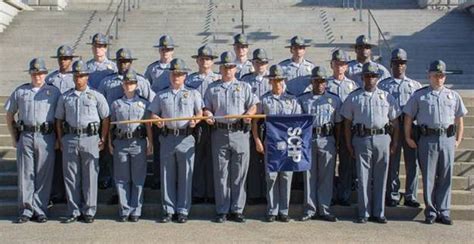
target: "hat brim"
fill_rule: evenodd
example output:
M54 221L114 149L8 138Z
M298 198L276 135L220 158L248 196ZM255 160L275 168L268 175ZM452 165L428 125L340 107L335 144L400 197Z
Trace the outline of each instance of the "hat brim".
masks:
M381 77L381 74L372 72L368 72L364 73L363 71L362 76L367 75L374 75L378 77Z
M261 59L257 58L255 59L250 59L250 61L257 61L258 60L266 62L269 62L273 59L266 58L268 59Z
M88 70L87 71L83 71L79 72L73 71L65 72L68 73L75 75L79 74L80 75L90 75L92 72Z
M372 48L376 47L378 45L372 44L366 43L368 44L355 44L351 46L354 48L356 48L358 46L370 46Z
M137 60L137 58L121 58L117 59L111 59L112 61L125 60Z
M252 44L248 43L232 43L234 44L230 44L230 46L242 45L249 46Z
M88 45L96 45L94 44L103 45L113 45L110 43L85 43Z
M152 46L155 48L168 48L173 49L178 47L180 46L173 45L167 46L157 45Z
M168 70L171 72L176 72L183 73L187 73L191 72L191 69L172 69L174 70L170 69Z
M267 75L262 77L269 79L270 80L276 80L278 79L285 80L288 78L284 76L275 76Z
M432 71L428 70L428 73L432 73L443 74L445 75L449 73L446 71Z
M302 45L289 45L284 47L286 48L290 48L295 46L302 47L306 47L304 48L309 47L312 45L304 44Z
M66 55L64 56L50 56L50 58L58 59L59 58L65 57L66 59L66 57L69 58L76 58L80 56L74 55Z
M317 80L322 80L327 81L329 77L315 77L311 76L310 78L312 83L313 82Z
M232 62L233 63L230 63L218 61L219 62L215 62L216 65L231 66L237 66L237 64Z
M212 55L192 55L191 57L194 59L196 59L200 57L208 57L212 59L215 59L219 57Z
M49 73L49 71L47 70L42 70L34 71L26 70L23 72L26 72L30 74L37 73Z

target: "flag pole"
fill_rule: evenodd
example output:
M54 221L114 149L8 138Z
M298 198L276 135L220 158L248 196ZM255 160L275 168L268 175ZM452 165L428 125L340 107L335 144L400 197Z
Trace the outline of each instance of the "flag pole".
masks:
M257 114L255 115L236 115L214 116L210 116L188 117L182 117L170 118L148 119L141 120L137 120L115 121L110 123L113 124L121 124L140 123L145 123L166 122L170 122L188 120L196 120L217 119L242 119L246 118L257 119L265 119L267 115L263 114Z

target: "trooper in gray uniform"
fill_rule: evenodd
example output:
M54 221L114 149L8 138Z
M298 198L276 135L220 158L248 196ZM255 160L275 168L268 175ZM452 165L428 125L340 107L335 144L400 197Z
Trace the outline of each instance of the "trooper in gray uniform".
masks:
M174 40L168 35L164 35L159 38L158 44L157 44L152 47L158 48L160 59L150 64L147 68L144 74L145 78L151 83L151 87L155 94L169 87L169 71L170 63L173 58L174 48L177 47L174 43ZM153 175L152 189L160 189L160 150L159 137L160 130L154 125L152 126L154 138L153 140L154 146L153 144L154 151L152 168L154 176Z
M306 92L311 84L311 72L315 65L311 62L305 59L306 48L310 46L301 36L295 36L290 39L290 45L285 47L290 49L291 58L285 60L279 63L283 69L285 77L287 77L286 84L286 90L293 95L298 96ZM293 188L300 189L304 188L303 177L303 172L295 172L294 177L295 185L294 183Z
M304 172L305 192L304 204L305 214L301 219L303 221L319 218L331 222L336 222L337 218L330 212L330 208L333 191L333 185L336 161L336 149L339 138L340 126L342 119L339 113L342 103L338 95L326 90L328 75L325 69L317 66L312 71L312 91L301 95L298 99L301 105L303 114L309 114L314 115L313 128L312 155L312 165L310 170Z
M113 62L107 58L108 47L110 43L108 37L101 33L96 33L92 38L92 42L87 44L92 45L93 58L86 62L87 68L90 72L88 84L90 88L96 89L100 86L100 82L107 76L113 73L117 72L117 68L114 62Z
M394 97L387 92L377 88L377 82L379 78L380 72L376 63L370 62L363 65L363 70L364 88L360 88L351 93L344 102L340 113L345 118L344 133L350 155L356 159L356 163L358 180L358 216L357 223L366 223L368 220L383 224L388 223L384 213L385 197L389 159L390 153L395 151L398 141L398 118L400 111L397 103ZM393 140L390 139L392 134Z
M230 218L237 222L245 222L245 218L243 212L246 200L245 184L249 163L249 135L251 118L240 119L210 118L205 121L215 128L212 134L212 151L214 170L214 176L217 218L214 220L219 223L225 222L227 218L227 214L231 213ZM242 115L242 114L253 115L256 113L256 105L259 99L252 93L250 85L240 81L235 78L236 68L235 58L232 52L223 52L219 63L222 79L210 84L205 94L204 99L205 106L204 115L209 116Z
M174 43L174 41L170 35L164 35L159 38L158 44L157 44L152 47L158 48L160 59L150 64L147 68L144 75L147 80L151 83L153 91L157 93L160 91L169 87L169 71L170 63L173 59L174 49L177 47Z
M65 182L66 194L68 202L68 213L70 215L61 222L65 223L71 223L77 221L81 216L85 223L92 223L97 209L97 189L99 165L99 152L104 148L108 133L109 109L107 102L103 95L89 87L87 83L90 72L84 62L80 60L73 63L72 71L74 75L75 88L65 93L59 98L56 110L55 116L57 120L57 131L63 153L63 171ZM101 127L101 137L99 137L99 131Z
M337 204L344 206L350 206L351 204L350 200L354 179L356 174L355 167L355 160L350 155L347 150L344 136L338 136L338 153L339 157L338 176L334 199ZM358 87L357 83L349 79L344 75L347 70L349 61L346 53L341 50L336 50L332 53L331 66L333 72L332 76L328 78L326 90L338 95L341 101L344 102L348 95ZM343 131L343 123L341 123L341 131Z
M106 77L102 80L100 85L98 91L102 93L107 100L109 104L110 104L116 100L122 98L124 94L124 91L122 85L124 77L128 70L130 70L133 62L137 58L134 58L130 49L126 48L120 48L116 53L116 59L115 59L118 68L118 72L112 74ZM146 78L141 75L137 73L137 95L141 96L150 102L153 100L155 94L151 89L150 83Z
M200 121L196 126L195 130L196 138L194 171L192 188L193 204L197 204L205 202L214 204L214 186L213 175L212 152L210 145L211 137L211 127L204 121ZM209 85L209 84L221 78L219 74L213 72L212 67L217 56L214 55L212 49L207 45L199 48L197 55L192 56L196 61L199 70L196 72L189 75L186 80L185 85L190 88L196 89L200 94L202 98Z
M59 69L52 72L46 78L46 83L54 86L58 88L62 94L71 89L75 87L74 86L73 75L69 72L71 71L72 63L74 58L79 56L74 55L74 51L71 47L66 45L61 45L57 50L56 56L50 57L57 59Z
M390 207L394 207L398 205L401 197L399 192L400 186L399 172L401 157L401 150L403 147L403 154L405 163L406 175L406 179L404 199L404 205L412 207L419 207L420 205L417 200L418 177L417 168L417 153L415 149L409 147L406 142L402 132L399 137L398 147L394 153L390 155L390 159L386 195L386 205ZM398 48L391 52L391 67L393 76L379 82L378 87L390 93L396 100L401 110L415 91L421 88L421 83L411 79L406 76L407 62L407 54L405 50ZM399 118L400 131L404 131L403 126L404 117L403 113Z
M55 144L56 140L54 130L54 112L60 92L56 87L46 84L45 81L47 71L44 60L40 58L35 58L29 62L29 71L31 82L19 86L11 95L6 102L5 109L7 112L6 119L6 123L10 133L13 147L17 148L18 192L18 198L19 216L16 223L24 223L35 217L37 222L42 223L47 222L47 209L53 177L53 173L55 157ZM18 115L18 121L15 122L15 115Z
M301 114L301 108L295 96L288 94L285 90L285 79L283 69L278 65L271 65L269 73L265 77L270 80L272 87L270 91L261 96L261 102L257 105L259 114L274 115L282 115ZM289 209L291 186L293 172L287 171L281 172L266 172L265 174L267 193L267 203L266 222L273 222L277 219L282 222L289 222L290 220L288 213ZM252 120L252 134L256 151L263 155L265 152L263 141L264 140L262 131L259 130L258 120Z
M233 39L234 39L233 48L234 46L234 52L236 56L235 62L237 66L237 71L236 75L235 75L238 80L241 80L244 75L255 72L254 71L254 67L252 63L248 58L249 46L248 38L243 34L239 34L235 35Z
M290 41L290 46L286 46L286 48L290 48L290 50L292 57L283 61L279 63L282 67L288 80L287 82L291 82L292 79L302 76L311 75L311 71L316 66L311 62L305 59L306 48L310 46L305 41L302 37L298 36L293 36Z
M247 202L250 204L264 203L267 190L266 191L265 174L265 169L263 161L264 159L263 154L257 152L254 139L250 138L250 161L247 179ZM253 72L243 76L242 81L247 83L251 86L253 94L259 98L271 90L271 85L266 75L268 75L268 65L269 59L264 49L258 49L254 50L252 62L254 67ZM258 129L262 131L263 120L258 120Z
M157 126L163 130L159 137L161 148L161 195L164 215L160 222L165 223L170 222L175 214L177 223L186 223L190 212L192 197L192 182L194 162L195 146L195 140L193 131L198 121L194 120L183 121L165 122L156 122ZM155 119L164 118L197 117L202 117L203 102L200 93L196 90L185 87L184 84L187 74L190 70L182 59L173 59L170 65L170 87L158 93L148 109L152 112L151 118Z
M364 35L361 35L356 38L356 41L354 47L356 55L356 59L349 62L348 64L349 66L347 72L347 77L357 83L359 87L363 87L364 82L362 75L362 68L365 63L370 62L376 62L371 61L372 57L372 48L375 46L369 42L368 38ZM379 81L390 77L390 73L382 64L376 63L378 67L379 73L380 71L379 77Z
M116 100L124 96L124 91L122 87L122 81L126 72L131 69L132 62L136 60L129 49L125 48L120 48L116 53L116 58L115 58L117 69L118 71L107 76L101 81L97 90L104 95L109 105ZM112 179L113 179L112 174L114 171L112 154L109 154L109 150L103 150L100 155L99 188L106 189L110 186L113 186ZM138 95L146 99L151 102L154 96L154 92L151 90L150 83L142 76L137 74L138 80L137 91ZM116 204L117 200L118 200L117 195L113 195L108 202L110 204Z
M405 114L404 129L406 141L409 146L418 150L418 158L423 178L423 191L425 206L425 222L432 225L436 220L447 225L452 225L452 221L450 215L451 193L452 179L455 150L462 141L464 127L463 122L463 118L468 112L464 104L460 95L456 92L444 86L446 79L446 65L442 60L437 60L430 63L429 72L430 85L416 91L406 104L403 110ZM417 140L411 137L412 133L411 123L416 119L420 136Z
M136 223L141 215L143 202L143 193L147 170L147 154L151 155L153 150L152 145L152 132L150 123L142 124L134 123L128 124L118 124L111 127L111 139L109 140L109 150L114 158L114 179L119 198L119 222L124 222L128 220ZM110 121L142 120L149 117L147 110L149 102L138 94L138 74L134 71L129 69L124 75L122 86L123 91L125 94L122 98L115 100L110 107L111 112Z
M59 69L52 72L46 77L45 82L50 85L54 86L59 89L62 94L74 87L73 75L69 72L71 70L73 59L77 57L71 47L66 45L62 45L57 49L56 56L52 56L51 58L56 58L58 63ZM65 197L64 180L62 170L62 152L57 147L54 167L53 182L53 187L52 185L50 204L60 203L64 203L66 201Z

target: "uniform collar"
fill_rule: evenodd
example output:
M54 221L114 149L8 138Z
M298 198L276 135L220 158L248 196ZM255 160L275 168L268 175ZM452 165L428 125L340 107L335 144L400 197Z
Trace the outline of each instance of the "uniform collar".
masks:
M236 80L235 77L232 81L228 82L224 82L223 80L221 85L222 87L227 89L228 88L234 84L235 82L236 84Z
M74 89L73 95L74 94L79 97L80 96L85 93L89 92L90 90L89 86L87 86L85 90L81 92L82 91L78 91Z

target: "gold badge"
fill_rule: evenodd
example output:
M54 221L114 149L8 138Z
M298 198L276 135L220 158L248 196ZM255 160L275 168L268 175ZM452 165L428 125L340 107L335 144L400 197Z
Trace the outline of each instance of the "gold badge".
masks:
M62 55L66 54L65 53L64 47L61 47L60 50L60 54Z
M385 97L383 93L382 93L380 94L379 95L380 100L381 99L385 99Z
M124 51L123 50L120 54L122 58L125 58L126 56L126 52Z
M414 86L412 85L414 84L410 83L407 85L411 88Z
M353 84L351 83L350 82L348 86L349 90L353 90Z
M144 108L144 106L143 102L139 101L138 103L138 107L143 108Z
M452 99L455 97L451 94L453 93L450 93L447 95L448 99Z
M235 91L240 92L241 88L240 90L240 86L237 86L235 90Z
M168 46L168 42L166 39L164 41L163 39L162 46L166 46L164 47Z
M188 98L189 94L190 93L186 92L184 94L183 92L183 97L186 98Z
M34 66L34 68L39 69L40 67L39 63L35 63Z
M291 100L286 100L287 105L291 105Z
M108 64L107 67L107 69L113 70L113 66L110 64Z
M309 67L306 68L307 72L311 73L311 67L307 66Z
M231 61L230 56L228 55L226 56L225 56L224 60L226 63L230 63Z
M437 66L437 70L440 71L442 71L443 67L443 65L442 64L438 64Z

